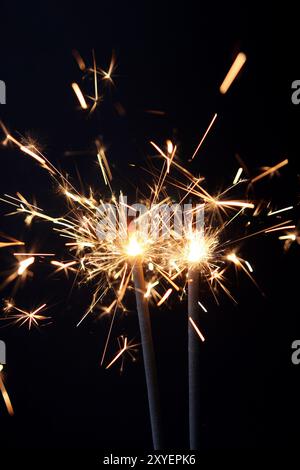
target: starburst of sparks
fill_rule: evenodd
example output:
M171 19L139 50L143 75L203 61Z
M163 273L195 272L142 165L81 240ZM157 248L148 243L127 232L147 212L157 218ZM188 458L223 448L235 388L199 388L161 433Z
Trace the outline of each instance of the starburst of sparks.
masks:
M51 318L40 314L48 305L44 304L35 309L31 311L27 311L16 306L14 304L12 300L7 300L3 309L6 315L2 320L5 320L16 325L21 326L26 325L30 331L31 327L39 328L41 322L47 321Z
M40 219L52 224L54 229L64 241L72 257L70 261L52 260L50 264L67 275L71 272L80 275L81 282L93 283L94 288L91 302L80 322L93 312L111 315L113 323L117 311L126 312L125 294L133 289L132 274L134 263L137 258L142 262L145 273L147 288L144 296L159 307L166 304L175 292L181 300L186 290L187 272L191 264L199 269L202 281L206 282L215 299L219 288L234 300L226 284L226 271L232 264L243 271L256 286L252 266L248 260L243 260L232 247L242 240L262 234L295 229L291 221L284 221L257 231L244 233L245 219L250 223L260 209L260 202L254 202L245 197L238 199L230 197L231 191L245 187L246 194L249 186L269 175L273 175L288 163L287 159L271 167L254 177L241 180L244 167L239 167L230 187L214 195L208 191L204 177L196 177L180 161L177 145L168 139L163 147L152 141L151 146L157 153L151 160L151 165L157 157L161 164L159 168L153 165L150 170L149 195L141 195L141 200L147 209L146 213L137 214L133 223L128 220L125 209L135 212L134 205L127 202L121 192L118 199L112 187L113 178L104 147L98 138L95 142L95 152L105 187L109 194L107 198L99 196L90 189L83 194L42 154L36 145L16 140L2 123L4 137L3 145L15 144L23 154L30 157L44 169L56 183L59 192L65 199L68 210L64 216L50 215L19 193L15 196L6 195L5 201L15 208L15 213L24 214L26 223L30 223L35 219ZM99 90L99 80L111 82L115 66L115 59L113 55L107 72L98 67L94 52L92 66L88 68L79 54L74 52L74 56L81 70L93 78L94 96L86 95L75 81L72 86L82 108L93 112L101 101ZM154 210L172 202L172 189L179 197L179 205L189 200L197 201L197 206L191 209L191 222L184 229L183 236L177 237L171 220L160 213L154 217ZM41 314L47 304L31 311L26 311L6 302L5 312L10 314L6 317L16 324L36 327L49 318ZM219 89L225 94L246 61L245 54L239 54ZM13 280L19 276L24 276L35 260L35 254L28 253L28 257L19 261L17 269L9 279ZM110 367L133 348L127 338L123 338L120 350L106 367ZM214 114L191 159L196 156L216 121L218 114ZM200 209L205 215L203 230L199 230L195 225L195 218ZM291 242L297 239L294 232L287 232L279 239ZM101 226L108 203L111 212L107 227ZM293 207L289 206L275 211L270 210L267 216L280 215ZM146 235L142 228L148 218L153 221ZM191 324L203 342L204 338L196 323ZM110 233L115 233L116 228L119 236L105 236ZM24 244L13 239L9 244ZM207 311L203 304L199 303L203 311Z

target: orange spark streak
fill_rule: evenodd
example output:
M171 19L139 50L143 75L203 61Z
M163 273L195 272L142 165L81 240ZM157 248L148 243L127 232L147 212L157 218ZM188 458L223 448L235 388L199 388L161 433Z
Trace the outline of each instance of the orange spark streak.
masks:
M74 82L73 84L72 82L72 88L83 110L88 108L86 101L80 88L78 84Z
M83 71L87 68L86 67L85 63L81 56L77 50L73 50L72 52L73 56L75 59L81 71Z
M255 205L252 203L248 203L241 201L229 201L231 200L225 201L219 201L217 200L213 202L216 203L214 204L221 206L229 206L247 208L255 208Z
M0 242L0 248L8 247L11 246L24 245L24 242L17 241L15 242Z
M286 159L281 162L272 167L271 167L262 173L258 175L251 180L251 183L253 183L257 181L274 172L283 167L289 163L288 159Z
M40 164L45 165L46 165L46 161L41 157L27 147L22 145L20 146L20 150L26 154L27 154L37 160Z
M244 53L240 52L236 57L228 72L221 85L219 89L221 94L225 94L228 90L240 71L247 59L246 55Z
M124 345L123 347L110 363L106 366L106 369L110 368L118 359L126 350L127 348L127 337L125 337L124 341Z
M294 209L293 208L293 206L290 206L283 208L272 212L271 210L267 215L270 216L278 214L286 211Z
M68 270L75 271L77 271L73 268L70 267L74 265L78 262L74 261L68 262L60 262L56 260L52 260L54 261L51 261L51 264L57 267L58 267L57 271L61 271L62 269L67 275Z
M199 328L197 326L191 317L189 317L189 320L196 332L200 338L203 343L205 340L205 339Z
M1 368L0 371L0 390L2 394L7 410L10 416L14 416L14 412L12 404L9 396L4 384L3 380L1 376Z
M144 112L151 114L160 116L164 116L166 114L165 111L159 110L153 110L149 109L151 110L147 110Z
M198 301L198 305L202 308L205 313L207 313L208 312L206 308L204 306L200 301Z
M112 77L115 67L115 61L116 61L114 53L112 53L112 55L108 71L102 70L101 71L101 72L103 76L103 80L107 80L113 83L113 81Z
M17 252L12 254L14 254L14 256L31 256L29 255L34 256L47 256L52 257L50 256L55 256L55 254L53 253L21 253Z
M146 292L145 292L144 296L145 298L149 298L150 296L151 291L155 286L159 284L159 283L160 282L156 281L152 283L150 282L148 283Z
M217 113L215 113L208 127L203 136L194 153L192 157L191 156L191 160L193 160L207 136L215 121L217 117Z
M35 259L32 255L31 257L24 260L19 263L19 267L17 273L18 275L22 275L29 266L34 263Z
M296 226L294 225L290 225L286 226L279 227L268 229L263 232L268 233L280 230L291 229L296 228Z
M237 172L233 181L233 185L236 185L239 181L241 175L243 171L243 169L241 166L237 171Z
M170 295L172 291L172 290L173 289L169 288L164 295L157 304L157 306L161 306L167 299Z
M45 158L43 158L36 153L28 147L21 144L19 141L9 134L7 134L5 139L9 140L19 147L22 152L32 157L40 163L43 168L48 170L51 174L55 174L54 167L48 162L47 162Z
M297 237L296 236L295 234L288 234L290 235L286 235L278 237L279 240L290 240L295 241Z

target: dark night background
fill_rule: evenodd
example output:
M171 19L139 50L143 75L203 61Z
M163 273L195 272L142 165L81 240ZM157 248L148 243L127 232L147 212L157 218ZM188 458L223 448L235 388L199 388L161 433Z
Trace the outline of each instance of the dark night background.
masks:
M33 5L3 2L1 8L0 51L0 77L7 85L7 104L0 107L0 118L12 132L31 136L41 143L48 158L65 171L75 174L76 165L85 181L94 187L102 182L91 155L67 157L64 151L87 149L98 134L102 136L118 182L125 176L124 192L130 192L135 180L128 162L143 163L146 156L153 153L148 143L152 139L160 143L170 137L178 142L180 156L191 155L214 112L219 111L219 120L190 169L206 175L210 188L230 183L238 167L235 155L239 154L255 176L262 166L275 164L288 156L291 164L282 170L280 177L257 184L256 195L272 199L276 207L297 203L298 194L296 161L299 147L296 131L300 110L290 102L291 81L299 79L298 65L287 58L293 46L293 38L282 33L287 27L293 35L292 13L245 6L226 2L189 2L157 4L153 2L100 2L83 2L78 6L49 1ZM126 362L124 373L120 376L118 366L106 371L98 367L108 326L107 320L88 320L79 328L75 327L90 299L90 288L72 289L72 274L69 281L61 274L47 278L53 270L45 263L37 262L33 269L34 275L15 295L16 304L28 309L47 301L53 324L39 332L15 328L0 329L0 336L7 344L6 384L15 409L15 417L9 418L0 399L0 447L4 449L94 449L95 453L118 449L152 449L141 354L137 363ZM286 254L276 236L261 236L242 245L242 256L254 263L257 281L266 294L264 298L244 276L230 278L232 289L239 301L238 307L222 296L219 308L204 291L202 298L210 313L201 315L201 324L207 338L203 351L202 381L202 449L232 449L297 448L300 439L299 384L300 368L291 364L291 342L300 338L297 261L299 246L294 244ZM187 427L186 312L183 304L159 311L151 310L159 371L167 449L188 449ZM55 214L63 213L64 207L45 171L13 148L1 150L0 182L1 193L35 195L40 206ZM72 49L78 49L88 63L94 47L99 66L107 67L113 49L117 55L116 88L107 93L103 104L91 120L79 111L70 84L80 80L80 72L72 56ZM64 256L63 245L45 223L35 223L31 230L25 229L22 217L4 217L9 208L2 202L0 232L28 241L27 247ZM219 96L218 88L239 49L249 56L244 71L224 98ZM131 313L117 324L114 337L124 332L138 339L138 325L133 306ZM12 266L14 250L1 249L1 270L3 274ZM123 118L113 108L114 102L121 102L127 112ZM14 289L11 285L1 291L1 300L9 297ZM166 116L157 116L144 112L150 109L164 110Z

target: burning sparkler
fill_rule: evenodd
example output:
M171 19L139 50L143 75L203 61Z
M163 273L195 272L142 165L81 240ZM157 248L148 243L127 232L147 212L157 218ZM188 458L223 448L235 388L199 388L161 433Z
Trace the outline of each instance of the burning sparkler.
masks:
M117 311L126 312L126 294L134 288L140 329L154 448L162 449L162 438L157 377L149 311L149 302L156 303L157 309L166 304L174 293L182 297L188 291L189 396L190 444L192 449L197 449L199 442L199 375L200 345L205 339L200 329L198 309L208 312L199 299L199 284L204 281L216 299L219 287L230 297L234 298L226 286L225 273L230 264L242 269L256 285L251 264L236 254L231 245L238 241L255 235L293 229L290 220L275 224L256 232L246 234L235 231L228 233L240 216L245 217L248 212L254 215L258 205L246 198L238 200L229 196L231 189L238 190L246 180L241 180L243 168L239 168L233 180L232 186L216 195L211 195L205 187L204 178L195 176L178 161L177 146L168 139L164 148L150 141L162 164L159 169L151 168L150 194L141 196L138 204L130 204L121 191L118 200L112 187L113 179L105 150L99 139L95 139L95 153L108 197L100 197L90 189L84 193L79 192L61 172L31 143L20 142L2 125L5 134L4 145L13 144L47 171L57 185L59 192L65 199L68 210L65 216L52 216L18 193L17 197L7 196L5 201L15 208L15 212L24 215L26 224L38 219L51 223L72 255L72 260L60 261L52 259L51 264L58 271L80 273L81 281L93 283L94 289L91 303L79 323L94 311L111 316L111 322L101 362L109 369L132 347L125 337L116 356L107 365L105 357ZM73 52L79 66L84 73L93 74L94 96L86 95L75 81L71 86L82 108L93 112L101 99L98 87L98 79L111 83L115 64L114 55L107 72L97 66L94 53L92 67L87 67L79 54ZM41 314L46 305L27 311L15 306L12 301L7 301L5 309L6 315L5 319L21 326L36 327L49 318ZM239 54L220 88L221 93L226 93L245 62L247 56ZM25 276L38 254L30 253L15 253L23 257L9 281ZM283 161L249 180L252 184L285 166L289 160ZM215 113L192 157L195 157L218 117ZM184 214L179 214L183 203L192 199L197 201L196 207L190 203ZM292 208L288 207L269 212L268 216L277 215ZM171 191L174 187L179 197L179 203L174 205ZM294 240L294 232L288 232L279 239ZM8 245L24 244L13 239Z

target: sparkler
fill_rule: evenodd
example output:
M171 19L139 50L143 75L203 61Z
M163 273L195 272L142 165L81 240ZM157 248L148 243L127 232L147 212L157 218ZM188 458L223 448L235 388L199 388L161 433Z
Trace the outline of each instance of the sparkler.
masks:
M166 143L166 150L161 149L155 142L150 142L163 163L161 170L151 169L150 197L142 197L147 212L136 215L133 229L125 210L134 214L136 210L121 193L118 201L112 187L113 179L104 148L99 139L95 139L95 151L105 187L110 193L110 198L98 197L91 189L82 195L47 159L32 142L20 142L1 124L5 134L4 145L13 144L47 171L56 183L60 194L65 198L68 208L68 214L62 217L49 215L18 192L17 197L6 196L5 201L14 207L16 213L24 214L27 225L37 218L51 223L73 256L71 261L52 260L50 264L67 275L70 271L81 275L82 282L89 282L95 285L91 303L79 323L94 311L111 316L111 322L101 362L104 364L114 320L118 311L126 312L125 294L134 288L140 329L154 449L162 449L162 436L156 367L149 311L149 302L156 302L157 309L170 301L174 292L182 299L187 289L188 311L189 410L190 444L191 449L197 449L200 441L200 380L199 373L201 341L205 340L199 325L199 306L204 312L208 312L199 299L199 282L206 282L215 299L219 287L234 300L226 285L225 273L229 263L243 270L256 285L252 275L253 269L250 263L237 256L235 251L227 251L231 244L259 233L270 233L295 228L288 220L236 239L225 234L229 227L242 215L255 209L256 204L247 200L230 199L228 195L231 188L213 196L204 188L203 177L196 177L178 161L177 147L170 139ZM164 217L161 213L155 218L153 206L162 210L163 206L171 203L171 188L175 188L180 196L180 204L192 197L201 203L199 207L190 208L191 221L204 209L207 219L200 229L192 222L183 227L183 235L177 238L174 226L170 222L171 216ZM81 71L93 74L94 96L86 96L76 83L71 84L82 108L93 112L101 99L98 87L98 78L111 84L115 63L114 55L107 71L98 68L93 53L93 66L88 68L78 53L73 52ZM8 301L4 310L7 314L5 319L19 325L27 325L29 329L36 327L48 318L41 314L46 305L27 311L15 306L12 301ZM16 256L24 256L10 280L24 276L35 260L35 256L52 256L56 254L30 253L15 253ZM246 60L244 54L239 54L220 89L225 94ZM287 159L249 180L253 183L277 171L288 163ZM131 349L126 337L116 356L106 366L107 370ZM214 115L192 157L194 158L214 124L218 114ZM232 181L235 189L245 182L240 179L244 168L240 167ZM149 217L153 222L147 235L141 228ZM278 215L293 208L289 207L269 212L267 216ZM287 233L279 239L291 241L296 239L295 233ZM24 244L13 239L0 247ZM158 114L162 112L153 110L149 112Z
M133 272L136 300L139 322L141 337L143 355L145 371L147 387L148 399L150 414L153 444L156 451L163 448L161 419L159 398L158 383L152 335L150 317L149 312L148 301L145 296L146 290L143 270L141 261L138 254L137 255L134 261Z
M189 421L190 443L190 449L195 450L198 448L200 440L200 373L200 343L193 326L197 321L199 290L199 272L197 268L191 265L188 271L188 317L189 321L188 326L188 360L189 382Z
M208 263L209 258L212 254L211 250L216 241L215 239L211 239L211 243L204 239L203 235L193 233L188 246L187 258L188 262L188 345L188 362L189 384L189 421L190 449L195 451L198 447L200 442L200 375L200 344L198 336L204 341L203 335L199 331L196 326L198 319L199 283L199 269L201 269L201 264Z

